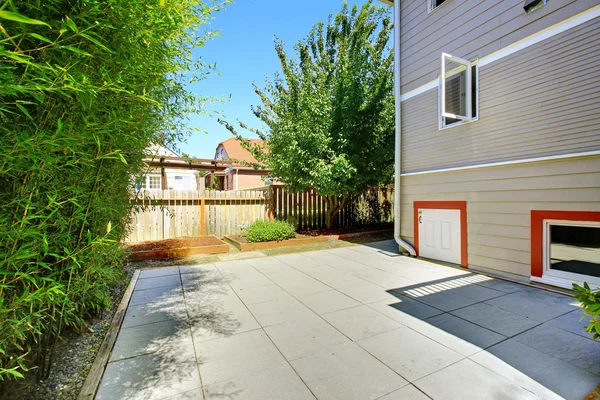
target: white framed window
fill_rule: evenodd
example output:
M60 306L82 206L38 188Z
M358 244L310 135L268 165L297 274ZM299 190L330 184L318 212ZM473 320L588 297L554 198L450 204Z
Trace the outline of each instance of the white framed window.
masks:
M464 123L478 120L478 60L471 61L450 55L446 53L442 53L441 58L441 66L438 89L439 97L439 130Z
M428 4L428 13L430 13L435 10L437 9L444 4L449 2L451 0L427 0Z
M586 282L593 287L600 287L600 222L552 220L543 220L543 269L542 282L571 289L574 282L580 285Z
M192 184L192 176L188 175L175 175L177 176L173 176L172 187L172 189L177 190L191 190L193 189Z
M145 188L149 190L159 190L162 188L161 183L161 176L159 175L147 175L146 177L146 181Z

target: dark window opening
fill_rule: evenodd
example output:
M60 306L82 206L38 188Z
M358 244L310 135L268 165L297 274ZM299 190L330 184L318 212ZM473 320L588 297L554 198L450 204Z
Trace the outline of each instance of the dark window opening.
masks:
M600 277L600 227L579 226L550 225L550 269L574 273L596 277Z
M450 77L446 82L446 96L445 100L446 104L446 110L451 113L459 115L464 115L465 113L464 109L466 101L465 100L465 89L464 80L466 75L464 72ZM478 117L477 112L477 105L478 101L477 96L477 83L478 81L476 65L472 65L471 79L472 83L471 88L471 100L472 118L475 119ZM444 126L450 125L456 123L461 122L463 120L446 117L444 117Z

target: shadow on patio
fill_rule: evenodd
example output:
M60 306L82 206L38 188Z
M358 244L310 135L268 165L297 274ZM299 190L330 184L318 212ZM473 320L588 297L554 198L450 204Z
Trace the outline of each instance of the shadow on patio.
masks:
M600 383L600 348L583 329L586 320L579 322L583 314L573 298L542 290L456 269L457 275L387 290L399 300L390 303L387 310L380 310L390 317L429 338L467 357L472 361L471 368L478 364L545 398L558 398L545 388L567 399L580 399ZM478 375L468 373L469 366L459 363L447 368L456 371L455 378L463 377L473 384L479 379ZM504 392L493 398L514 398ZM466 384L466 382L453 382L449 378L447 385ZM435 377L448 380L448 374Z

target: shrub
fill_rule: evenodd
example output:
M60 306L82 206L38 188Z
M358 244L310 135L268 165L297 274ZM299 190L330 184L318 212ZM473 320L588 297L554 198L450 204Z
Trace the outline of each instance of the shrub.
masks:
M256 242L279 241L295 237L294 227L286 221L254 221L249 227L247 233L247 238L248 242Z
M600 338L600 290L591 290L590 286L585 282L583 287L573 283L573 290L577 293L575 297L582 303L581 306L585 314L590 315L591 319L589 323L585 328L587 332L592 334L594 340Z

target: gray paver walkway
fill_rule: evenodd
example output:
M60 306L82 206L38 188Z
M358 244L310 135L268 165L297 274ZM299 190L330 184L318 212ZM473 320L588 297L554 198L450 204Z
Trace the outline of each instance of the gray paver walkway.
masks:
M377 399L579 399L600 383L600 343L594 341L582 330L581 312L572 298L425 261L397 256L397 247L391 240L367 245L264 258L155 269L142 271L98 392L97 399L241 399L245 400L330 399L348 400Z

